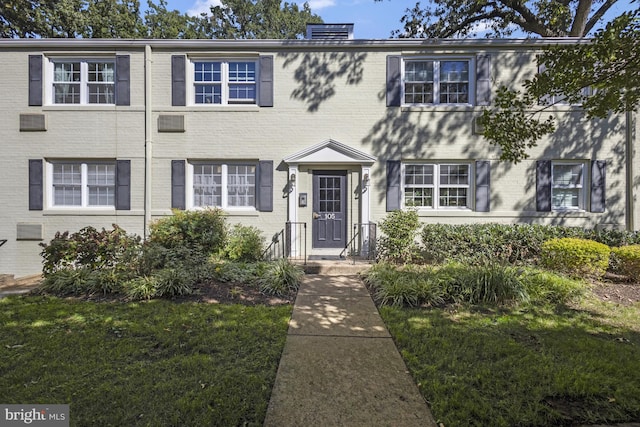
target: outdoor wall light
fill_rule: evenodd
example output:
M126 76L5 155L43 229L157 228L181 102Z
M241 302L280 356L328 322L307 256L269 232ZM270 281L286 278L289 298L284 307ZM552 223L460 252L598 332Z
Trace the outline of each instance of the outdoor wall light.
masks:
M370 181L369 174L367 173L365 173L362 180L362 185L363 187L367 187L368 186Z
M293 173L290 175L290 179L291 183L295 183L296 181L296 175L297 174Z

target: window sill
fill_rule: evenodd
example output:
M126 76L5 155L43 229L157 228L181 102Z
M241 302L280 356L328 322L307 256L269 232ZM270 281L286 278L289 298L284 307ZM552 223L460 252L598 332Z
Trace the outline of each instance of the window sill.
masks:
M182 107L175 107L163 108L162 111L171 112L245 112L259 112L261 107L254 105L189 105Z
M139 111L141 112L145 110L143 106L118 106L114 104L62 104L56 105L52 104L42 106L42 111L124 111Z
M401 111L404 112L472 112L476 110L476 107L470 104L461 104L459 105L407 105L401 106Z

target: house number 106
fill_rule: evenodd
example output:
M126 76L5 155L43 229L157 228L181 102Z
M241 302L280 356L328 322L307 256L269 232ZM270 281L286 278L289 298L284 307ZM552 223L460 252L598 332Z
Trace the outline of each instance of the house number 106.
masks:
M324 213L324 219L327 220L334 220L335 218L335 213Z

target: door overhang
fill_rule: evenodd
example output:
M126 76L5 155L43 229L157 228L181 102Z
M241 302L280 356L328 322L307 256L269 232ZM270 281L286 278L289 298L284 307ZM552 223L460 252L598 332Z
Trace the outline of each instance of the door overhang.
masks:
M288 156L282 160L290 166L296 166L302 164L359 164L363 166L371 166L376 162L377 158L369 154L334 140L330 139Z

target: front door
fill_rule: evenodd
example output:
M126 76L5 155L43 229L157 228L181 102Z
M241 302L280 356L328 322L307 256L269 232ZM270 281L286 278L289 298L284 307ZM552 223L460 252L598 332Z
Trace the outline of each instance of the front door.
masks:
M313 248L344 248L346 244L347 227L346 208L346 171L314 171L313 176L313 217L312 224Z

